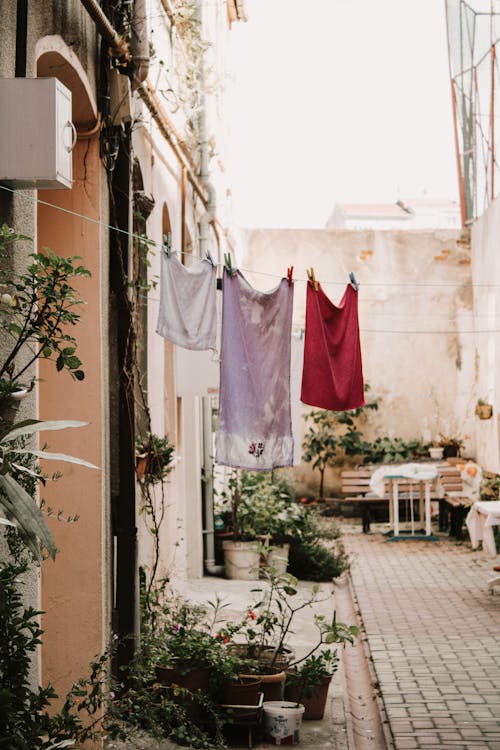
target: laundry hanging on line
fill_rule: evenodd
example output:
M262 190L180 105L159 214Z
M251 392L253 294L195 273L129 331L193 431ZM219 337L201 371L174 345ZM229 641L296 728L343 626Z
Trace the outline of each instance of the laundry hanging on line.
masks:
M338 307L326 295L318 282L309 280L307 284L304 352L301 397L302 402L314 407L337 411L359 408L365 404L358 316L358 294L349 283Z
M278 287L269 292L261 292L252 288L239 271L233 271L231 276L224 268L222 285L223 299L218 427L216 434L216 463L249 470L266 470L293 465L293 445L290 398L291 333L293 308L293 282L283 278Z
M198 350L215 349L217 325L216 298L217 269L215 264L208 258L197 261L189 267L184 266L179 259L178 254L173 252L168 253L162 249L161 257L160 302L156 332L160 335L185 349Z

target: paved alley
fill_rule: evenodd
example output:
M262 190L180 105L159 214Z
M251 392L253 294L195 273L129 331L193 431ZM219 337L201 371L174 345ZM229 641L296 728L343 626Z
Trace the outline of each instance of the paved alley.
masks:
M381 696L380 702L389 746L402 750L425 748L453 748L457 750L497 750L500 746L500 594L489 594L485 582L493 575L492 568L496 560L480 552L473 552L467 544L454 543L445 538L437 542L413 541L390 542L381 533L361 534L358 528L345 527L345 544L352 556L351 582L362 619Z

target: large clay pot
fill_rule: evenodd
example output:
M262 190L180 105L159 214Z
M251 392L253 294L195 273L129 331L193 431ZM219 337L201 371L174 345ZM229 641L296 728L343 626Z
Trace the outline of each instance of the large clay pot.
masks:
M303 716L303 720L319 720L323 719L325 711L329 687L331 682L332 676L324 677L323 682L314 688L312 693L309 698L304 696L300 686L289 684L285 685L285 697L287 701L291 701L302 704L305 708Z
M260 676L241 675L237 681L230 681L225 683L222 687L222 702L225 705L252 706L257 706L258 702L258 696L261 691L262 683Z
M260 693L261 691L264 696L264 701L282 700L284 696L284 689L286 677L286 674L284 670L270 669L269 672L262 671L257 675L241 675L239 677L258 676L261 681Z
M209 687L210 669L204 667L194 668L185 674L181 673L175 666L169 666L157 665L155 670L158 681L169 686L174 684L193 692L199 690L205 690Z

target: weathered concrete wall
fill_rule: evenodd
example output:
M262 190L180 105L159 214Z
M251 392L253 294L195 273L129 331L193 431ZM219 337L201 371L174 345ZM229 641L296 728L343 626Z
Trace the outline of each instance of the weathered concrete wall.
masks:
M475 433L477 449L477 458L483 468L500 474L499 428L500 386L500 262L498 254L498 239L500 231L500 200L496 199L490 206L485 214L474 224L472 232L472 271L475 324L475 367L477 396L493 404L493 417L488 420L475 419Z
M294 325L296 330L304 326L305 311L306 269L312 266L326 293L335 304L339 303L352 270L359 283L359 314L364 377L371 387L371 394L380 400L379 411L371 415L366 432L367 437L386 436L427 439L441 433L465 438L467 455L475 453L474 414L474 337L473 328L470 253L468 244L457 230L419 231L290 230L252 230L242 234L244 252L240 266L251 283L261 290L273 288L289 266L293 265L295 278ZM302 467L296 470L298 480L307 480L308 472Z

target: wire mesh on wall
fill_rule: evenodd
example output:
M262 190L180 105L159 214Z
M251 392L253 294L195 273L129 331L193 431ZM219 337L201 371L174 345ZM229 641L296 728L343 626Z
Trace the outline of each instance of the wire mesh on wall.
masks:
M446 0L449 52L452 87L462 217L463 225L469 224L484 212L493 198L500 193L500 167L497 155L500 147L500 110L499 106L500 78L498 57L500 53L500 0Z

